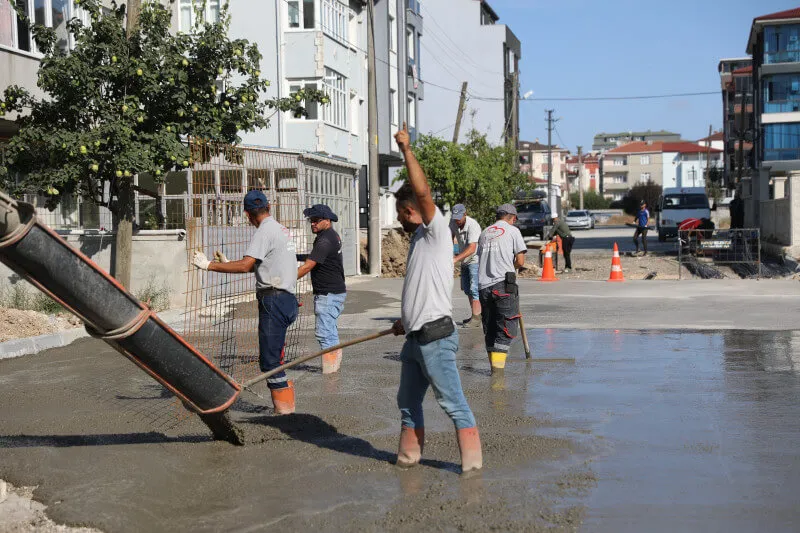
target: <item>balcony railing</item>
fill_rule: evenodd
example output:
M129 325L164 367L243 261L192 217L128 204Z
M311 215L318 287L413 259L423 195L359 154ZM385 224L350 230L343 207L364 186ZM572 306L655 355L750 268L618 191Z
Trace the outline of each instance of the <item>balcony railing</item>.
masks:
M800 111L800 100L785 100L783 101L776 101L766 102L764 105L764 113L792 112L796 112Z
M790 51L768 52L764 54L764 64L789 63L800 62L800 50L794 50Z

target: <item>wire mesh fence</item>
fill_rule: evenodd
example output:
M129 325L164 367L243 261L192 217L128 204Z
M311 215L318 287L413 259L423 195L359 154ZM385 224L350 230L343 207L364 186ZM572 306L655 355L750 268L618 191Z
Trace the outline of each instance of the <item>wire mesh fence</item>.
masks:
M678 255L679 271L679 280L682 275L682 267L686 266L688 270L694 274L704 278L712 278L723 277L712 266L717 265L728 265L735 269L749 272L752 276L757 278L761 276L760 229L691 229L679 231L679 251Z

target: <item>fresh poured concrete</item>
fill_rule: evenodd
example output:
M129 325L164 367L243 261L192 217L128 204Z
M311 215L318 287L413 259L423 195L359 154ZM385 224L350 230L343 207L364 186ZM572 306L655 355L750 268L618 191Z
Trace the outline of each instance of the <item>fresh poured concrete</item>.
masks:
M203 426L191 418L180 422L181 411L143 373L99 341L85 340L37 356L0 361L0 477L18 485L39 485L34 494L56 522L91 525L107 531L245 531L288 530L313 531L503 530L672 531L679 530L764 531L787 530L800 521L796 495L800 484L800 377L800 336L790 329L798 304L798 285L781 282L743 282L739 284L643 282L613 286L603 283L522 284L534 360L526 363L518 345L503 376L489 376L480 330L461 330L459 362L464 388L477 417L484 444L484 471L464 478L458 474L458 453L451 424L430 395L425 402L428 437L424 465L404 472L392 465L399 423L394 401L398 380L400 339L388 338L347 350L340 374L323 376L314 363L292 374L298 390L298 415L279 418L271 416L270 402L247 393L235 411L249 442L243 448L210 441ZM361 282L350 292L342 325L345 339L384 327L398 314L398 282L374 280ZM467 313L465 297L455 294L457 318Z

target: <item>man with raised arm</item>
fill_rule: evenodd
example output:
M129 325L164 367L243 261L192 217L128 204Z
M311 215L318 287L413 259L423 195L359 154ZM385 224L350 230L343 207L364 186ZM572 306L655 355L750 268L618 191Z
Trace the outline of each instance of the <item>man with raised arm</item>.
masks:
M399 149L403 153L409 179L395 194L398 219L405 231L413 234L407 260L406 274L402 291L401 312L402 318L394 324L395 335L407 335L401 353L401 376L397 400L401 415L401 428L397 464L406 467L416 465L420 460L424 444L424 423L422 403L429 386L433 388L436 399L455 425L463 472L480 469L482 465L481 445L475 419L463 393L456 362L458 335L452 320L453 246L449 223L434 203L426 176L411 149L406 123L395 136Z

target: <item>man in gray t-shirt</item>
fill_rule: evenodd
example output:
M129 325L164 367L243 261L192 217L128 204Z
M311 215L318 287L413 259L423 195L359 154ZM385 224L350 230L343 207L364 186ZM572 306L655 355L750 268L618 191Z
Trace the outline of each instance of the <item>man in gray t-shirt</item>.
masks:
M220 253L215 254L217 261L211 263L203 252L195 252L193 262L199 269L225 273L256 273L256 297L259 314L259 340L260 368L263 373L272 370L283 364L286 332L298 315L298 305L295 293L297 274L296 247L290 231L271 217L269 203L265 195L259 190L252 190L244 198L244 210L250 224L257 228L243 258L237 261L229 261ZM294 386L283 371L267 379L276 414L289 414L295 411Z
M480 301L481 305L486 347L493 372L503 369L511 343L517 334L519 311L518 294L516 283L506 283L506 276L524 265L524 255L528 250L519 230L513 225L517 215L516 208L510 204L503 204L496 210L497 219L495 223L484 230L478 243Z
M454 251L454 263L461 261L461 289L468 296L472 313L471 318L466 319L463 324L470 327L481 327L481 309L479 300L477 244L481 233L481 228L477 221L466 214L466 207L462 204L456 204L452 210L450 228L451 233L456 240L458 249Z

